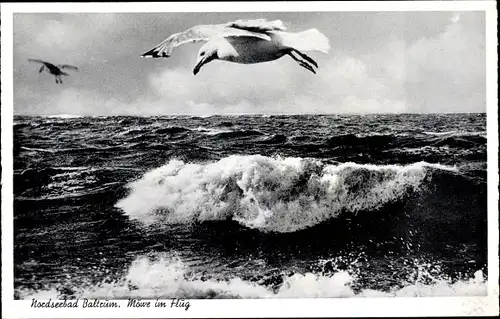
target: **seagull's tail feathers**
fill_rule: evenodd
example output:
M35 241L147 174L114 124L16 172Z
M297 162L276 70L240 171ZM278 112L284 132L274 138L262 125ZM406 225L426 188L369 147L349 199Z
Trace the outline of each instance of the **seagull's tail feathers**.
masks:
M281 36L283 45L294 48L300 51L318 51L323 53L328 54L330 48L329 39L319 31L314 28L300 32L296 33L281 33L280 36Z

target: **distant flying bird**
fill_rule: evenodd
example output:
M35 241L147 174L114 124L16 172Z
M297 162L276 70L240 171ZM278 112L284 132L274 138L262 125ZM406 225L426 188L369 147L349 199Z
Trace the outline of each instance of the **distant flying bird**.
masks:
M193 70L193 75L197 74L202 66L215 59L244 64L251 64L272 61L280 58L285 55L289 55L301 66L314 73L319 64L301 51L318 51L327 54L330 48L329 39L316 29L311 29L297 33L285 32L286 28L281 20L269 21L262 19L254 20L239 20L223 24L194 26L186 31L171 35L155 47L142 55L142 57L157 58L169 58L174 47L187 43L191 43L199 41L208 41L199 50L196 64Z
M62 71L61 69L67 69L78 70L78 68L74 66L66 64L57 65L57 66L51 63L44 61L36 59L28 59L28 61L33 62L39 63L43 64L39 70L39 74L45 70L51 74L55 75L55 82L58 83L63 83L61 77L61 75L69 76L69 74Z

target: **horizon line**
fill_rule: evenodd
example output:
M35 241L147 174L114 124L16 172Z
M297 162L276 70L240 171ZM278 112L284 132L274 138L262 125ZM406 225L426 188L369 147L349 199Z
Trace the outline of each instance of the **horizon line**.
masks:
M217 113L208 115L204 114L163 114L150 114L146 115L130 114L98 115L67 114L63 113L55 114L13 114L13 116L44 117L68 116L69 117L122 117L126 116L131 117L152 117L175 116L198 117L225 116L253 116L257 115L264 116L301 116L306 115L311 116L323 116L346 115L421 115L466 114L488 114L487 110L482 112L412 112L390 113L357 113L353 112L349 113L235 113L217 114Z

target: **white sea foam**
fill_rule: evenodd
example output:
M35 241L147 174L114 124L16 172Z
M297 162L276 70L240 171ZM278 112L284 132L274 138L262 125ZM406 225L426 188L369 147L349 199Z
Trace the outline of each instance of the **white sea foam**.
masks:
M425 284L419 281L403 284L402 288L398 287L384 291L369 289L352 289L358 277L348 270L334 272L329 274L305 273L296 273L290 276L282 275L283 282L278 288L273 288L251 281L244 280L237 276L225 279L199 279L190 274L189 267L179 259L163 258L153 261L143 257L138 257L131 265L124 277L119 280L93 285L72 285L74 293L73 298L84 298L97 299L108 298L113 299L140 298L150 299L163 298L301 298L385 297L480 296L487 295L487 282L484 278L482 271L478 271L474 274L474 278L456 281L437 277L430 283ZM40 290L20 289L16 290L22 299L61 299L63 296L57 287L51 286ZM424 266L416 270L421 277L428 277Z
M55 169L67 171L84 171L91 170L89 166L71 166L65 167L67 166L62 166L60 167L53 167L53 169Z
M66 114L57 114L53 115L48 115L44 117L51 118L59 118L66 119L77 118L81 118L85 117L80 115Z
M424 131L423 134L430 135L439 136L446 135L450 135L455 133L458 131L453 131L437 132L432 132Z
M57 151L53 149L34 148L26 147L24 146L19 147L24 150L30 151L41 152L50 153L54 153Z
M187 163L177 160L172 160L167 164L146 173L142 178L129 184L130 194L115 205L120 208L130 217L146 224L179 223L187 223L196 221L223 220L230 218L248 227L257 228L263 231L291 232L315 225L336 216L342 211L358 212L377 209L388 203L400 198L412 190L419 190L430 169L454 171L456 167L420 162L404 166L396 165L378 165L347 163L336 165L325 165L316 160L297 158L272 158L258 155L240 156L225 157L217 162L201 164Z
M232 132L232 130L226 129L221 129L211 128L201 127L201 126L197 128L194 130L201 132L206 135L212 136L217 135L223 133L228 133Z
M407 133L391 133L390 135L386 132L367 132L365 133L359 133L355 134L356 137L361 138L371 137L380 136L385 136L402 137L406 137L410 135Z
M463 131L450 131L440 132L424 131L423 134L437 136L443 136L447 135L460 137L461 136L481 136L485 138L486 138L486 131L465 132Z

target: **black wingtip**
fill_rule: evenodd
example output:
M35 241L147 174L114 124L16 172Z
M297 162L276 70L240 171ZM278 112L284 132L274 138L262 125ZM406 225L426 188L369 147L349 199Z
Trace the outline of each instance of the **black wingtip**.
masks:
M142 54L141 57L146 58L167 58L171 56L164 52L163 52L160 54L154 49L151 50Z

